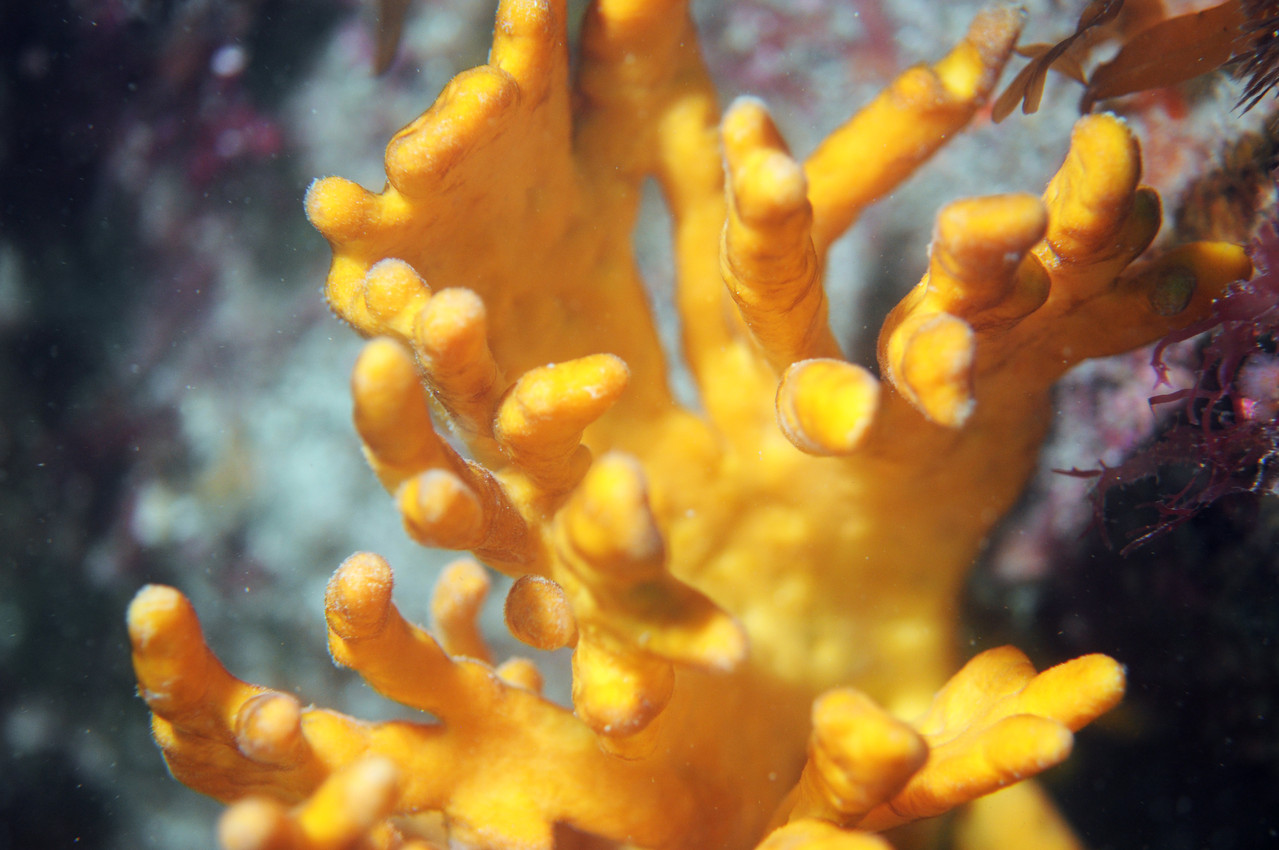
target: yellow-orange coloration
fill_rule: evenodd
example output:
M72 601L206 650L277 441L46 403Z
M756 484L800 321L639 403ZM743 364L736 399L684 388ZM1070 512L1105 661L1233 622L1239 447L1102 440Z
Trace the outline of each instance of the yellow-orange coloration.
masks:
M1021 194L957 202L940 212L927 275L887 318L879 340L880 379L844 360L828 327L821 275L830 242L968 121L989 94L1018 34L1019 16L1005 8L981 14L963 41L935 67L911 69L802 163L792 157L762 105L740 100L721 118L683 1L600 0L587 13L576 79L570 84L563 2L504 0L489 64L457 76L430 110L397 135L387 150L388 187L378 195L335 177L315 183L306 212L334 247L327 298L337 314L370 338L352 377L356 425L371 464L420 543L464 550L517 579L505 612L513 633L540 649L573 646L573 708L541 697L539 676L523 661L492 668L473 619L484 588L470 565L445 573L434 604L439 640L404 620L390 601L391 569L377 555L354 554L331 579L326 604L331 654L387 697L435 716L436 721L367 724L233 679L205 646L189 602L168 587L143 589L128 614L138 679L171 770L191 787L234 804L222 829L228 847L461 846L541 850L589 835L612 843L657 848L885 848L876 832L943 813L988 794L1001 822L1031 825L1000 836L981 807L955 833L990 846L1066 846L1070 838L1036 791L1015 785L1066 757L1074 731L1117 703L1125 685L1121 666L1095 655L1038 673L1011 647L985 652L960 669L953 642L959 587L986 534L1024 486L1049 420L1051 383L1080 359L1127 350L1201 318L1226 284L1251 272L1237 246L1198 243L1137 264L1160 223L1157 194L1139 186L1140 152L1123 123L1107 115L1080 120L1066 161L1042 198ZM676 404L630 246L642 180L657 178L672 213L684 357L700 391L700 411ZM435 433L452 426L470 448L465 459Z

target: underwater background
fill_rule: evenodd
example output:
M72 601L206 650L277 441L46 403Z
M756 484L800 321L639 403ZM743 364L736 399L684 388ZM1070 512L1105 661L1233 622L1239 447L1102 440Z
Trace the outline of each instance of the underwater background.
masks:
M421 616L441 556L411 545L353 438L346 379L360 340L327 313L320 290L330 251L302 216L301 198L313 177L340 173L374 189L383 185L381 148L457 71L484 61L493 22L490 0L421 0L409 7L398 58L383 76L373 74L377 37L373 9L352 0L62 0L0 9L0 776L0 848L211 846L218 807L168 777L135 690L122 614L132 594L147 581L180 585L198 607L209 641L233 672L369 718L388 711L353 674L336 669L323 651L322 588L336 565L353 550L376 549L397 565L397 597L409 615ZM1119 463L1159 427L1145 400L1155 391L1148 351L1081 367L1058 388L1060 414L1038 478L992 542L971 583L963 642L974 651L1012 641L1043 665L1087 652L1107 652L1129 666L1129 695L1120 710L1080 735L1075 755L1045 780L1091 847L1238 848L1273 846L1279 839L1279 514L1267 494L1234 494L1146 546L1121 556L1095 524L1088 482L1052 471ZM800 153L906 66L942 55L981 4L973 2L728 0L695 4L708 61L726 102L739 92L763 96ZM935 209L948 199L1039 186L1057 168L1077 114L1078 86L1053 76L1039 113L973 127L867 217L831 256L832 320L854 359L872 360L871 326L922 273ZM1169 92L1143 94L1114 104L1141 136L1148 180L1165 195L1166 238L1233 225L1240 241L1273 212L1271 100L1244 115L1234 108L1242 84L1220 71ZM1152 519L1149 504L1177 480L1110 492L1104 535L1120 544ZM642 269L654 286L670 285L662 209L653 201L635 241ZM1025 42L1056 40L1071 32L1083 3L1029 2ZM1184 383L1196 368L1193 345L1173 357Z

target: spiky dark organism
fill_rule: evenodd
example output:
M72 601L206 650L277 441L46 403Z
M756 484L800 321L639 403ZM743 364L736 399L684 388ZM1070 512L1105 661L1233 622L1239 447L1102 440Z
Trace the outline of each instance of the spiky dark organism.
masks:
M1247 83L1237 105L1244 113L1256 106L1261 100L1279 81L1279 3L1274 0L1241 0L1247 21L1241 39L1246 45L1238 57L1241 61L1240 74L1247 77Z

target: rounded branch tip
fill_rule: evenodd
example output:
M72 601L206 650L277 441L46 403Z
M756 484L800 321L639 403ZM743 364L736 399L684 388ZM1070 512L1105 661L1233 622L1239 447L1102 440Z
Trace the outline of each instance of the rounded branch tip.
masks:
M396 496L406 530L421 544L456 550L472 549L481 544L485 529L485 507L479 495L453 472L443 469L430 469L404 482Z
M385 325L404 325L395 329L403 332L407 330L417 313L425 304L431 293L430 287L411 265L399 258L384 258L370 267L363 279L363 298L370 315Z
M530 574L518 578L507 595L504 608L506 625L513 635L527 645L540 650L549 651L573 645L577 640L577 624L570 604L562 587L550 579Z
M350 556L341 564L328 583L325 598L326 619L331 630L344 640L376 636L385 624L390 610L393 581L391 566L380 555L360 551Z
M1048 223L1048 213L1041 199L1030 193L1013 193L957 200L948 204L937 214L936 238L942 241L966 273L960 277L981 277L1004 273L1011 267L1015 267L1020 258L1044 236ZM1019 256L1014 260L1007 256L1014 253Z
M921 412L930 420L946 427L957 428L965 425L975 406L973 372L976 353L976 336L970 325L960 318L942 312L926 318L914 328L905 340L894 373L901 387Z
M417 386L417 378L411 355L402 345L387 337L376 337L365 344L358 355L351 379L352 391L358 406L362 403L374 409L385 407L394 409L399 407L405 388Z
M789 441L800 450L813 455L844 455L855 451L867 434L879 408L880 382L864 368L841 360L823 358L800 361L787 368L778 387L776 407L779 426Z
M749 152L735 171L732 186L735 208L744 221L753 224L783 219L807 208L808 203L806 178L802 167L784 151L765 148Z
M189 600L179 591L166 585L147 584L138 591L128 606L126 618L131 639L136 649L144 648L158 637L187 621L196 618Z
M331 176L313 180L306 191L304 202L305 213L309 221L329 242L334 244L354 242L364 235L369 218L373 213L377 202L375 196L361 186L344 178Z
M217 830L219 845L227 850L268 850L272 848L301 846L304 840L283 803L267 797L252 796L241 799L230 806L220 818Z
M578 554L599 571L623 581L634 581L652 578L664 571L665 545L649 505L646 477L639 463L631 456L616 452L609 452L600 457L590 468L563 512L568 540Z
M413 334L415 344L428 361L427 367L437 365L446 369L460 361L469 360L483 351L487 342L486 333L487 312L480 295L469 289L452 287L437 292L416 317Z
M506 132L520 101L520 86L509 72L490 65L483 65L460 73L449 82L430 109L396 133L386 148L385 165L388 181L401 194L410 198L426 198L440 191L440 177L465 161L471 151Z
M248 758L261 764L282 766L295 761L295 756L298 746L304 744L301 729L302 708L295 696L270 690L252 697L244 703L236 714L234 732L238 750Z

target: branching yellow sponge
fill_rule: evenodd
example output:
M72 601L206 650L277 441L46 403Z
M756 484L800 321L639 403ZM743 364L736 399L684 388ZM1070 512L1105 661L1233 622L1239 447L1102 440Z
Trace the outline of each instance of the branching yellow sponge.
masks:
M519 659L496 666L474 620L488 584L477 564L462 560L443 574L434 603L434 635L405 621L390 602L391 570L377 555L354 554L333 577L326 600L331 654L388 697L434 716L421 722L364 723L234 679L206 648L189 603L171 588L145 588L129 611L135 666L165 756L179 780L232 804L221 829L226 847L464 847L542 850L583 840L653 848L885 848L879 833L985 797L1007 830L982 830L981 804L957 836L987 847L1069 846L1070 836L1026 779L1067 757L1074 731L1117 703L1125 687L1122 667L1095 655L1038 673L1011 647L983 653L962 668L953 643L959 587L985 536L1023 488L1049 420L1051 383L1080 359L1128 350L1203 317L1226 283L1251 274L1239 247L1198 243L1140 262L1160 223L1158 195L1139 185L1140 151L1123 122L1104 114L1079 121L1065 163L1044 194L963 199L940 210L926 275L887 318L879 339L879 377L845 359L828 325L822 272L831 242L972 118L992 89L1018 35L1019 15L1003 8L981 14L962 41L935 66L910 69L803 161L793 156L761 103L740 99L721 114L681 0L598 0L589 9L571 82L563 0L504 0L489 64L461 74L386 150L387 188L376 194L336 177L314 183L306 213L334 248L326 295L335 313L370 340L352 376L356 429L409 534L424 545L463 550L516 579L504 608L511 632L537 650L573 647L572 708L544 700L535 666ZM684 357L701 393L697 412L676 404L631 247L642 181L657 178L672 215ZM448 430L468 446L464 456L439 435Z

